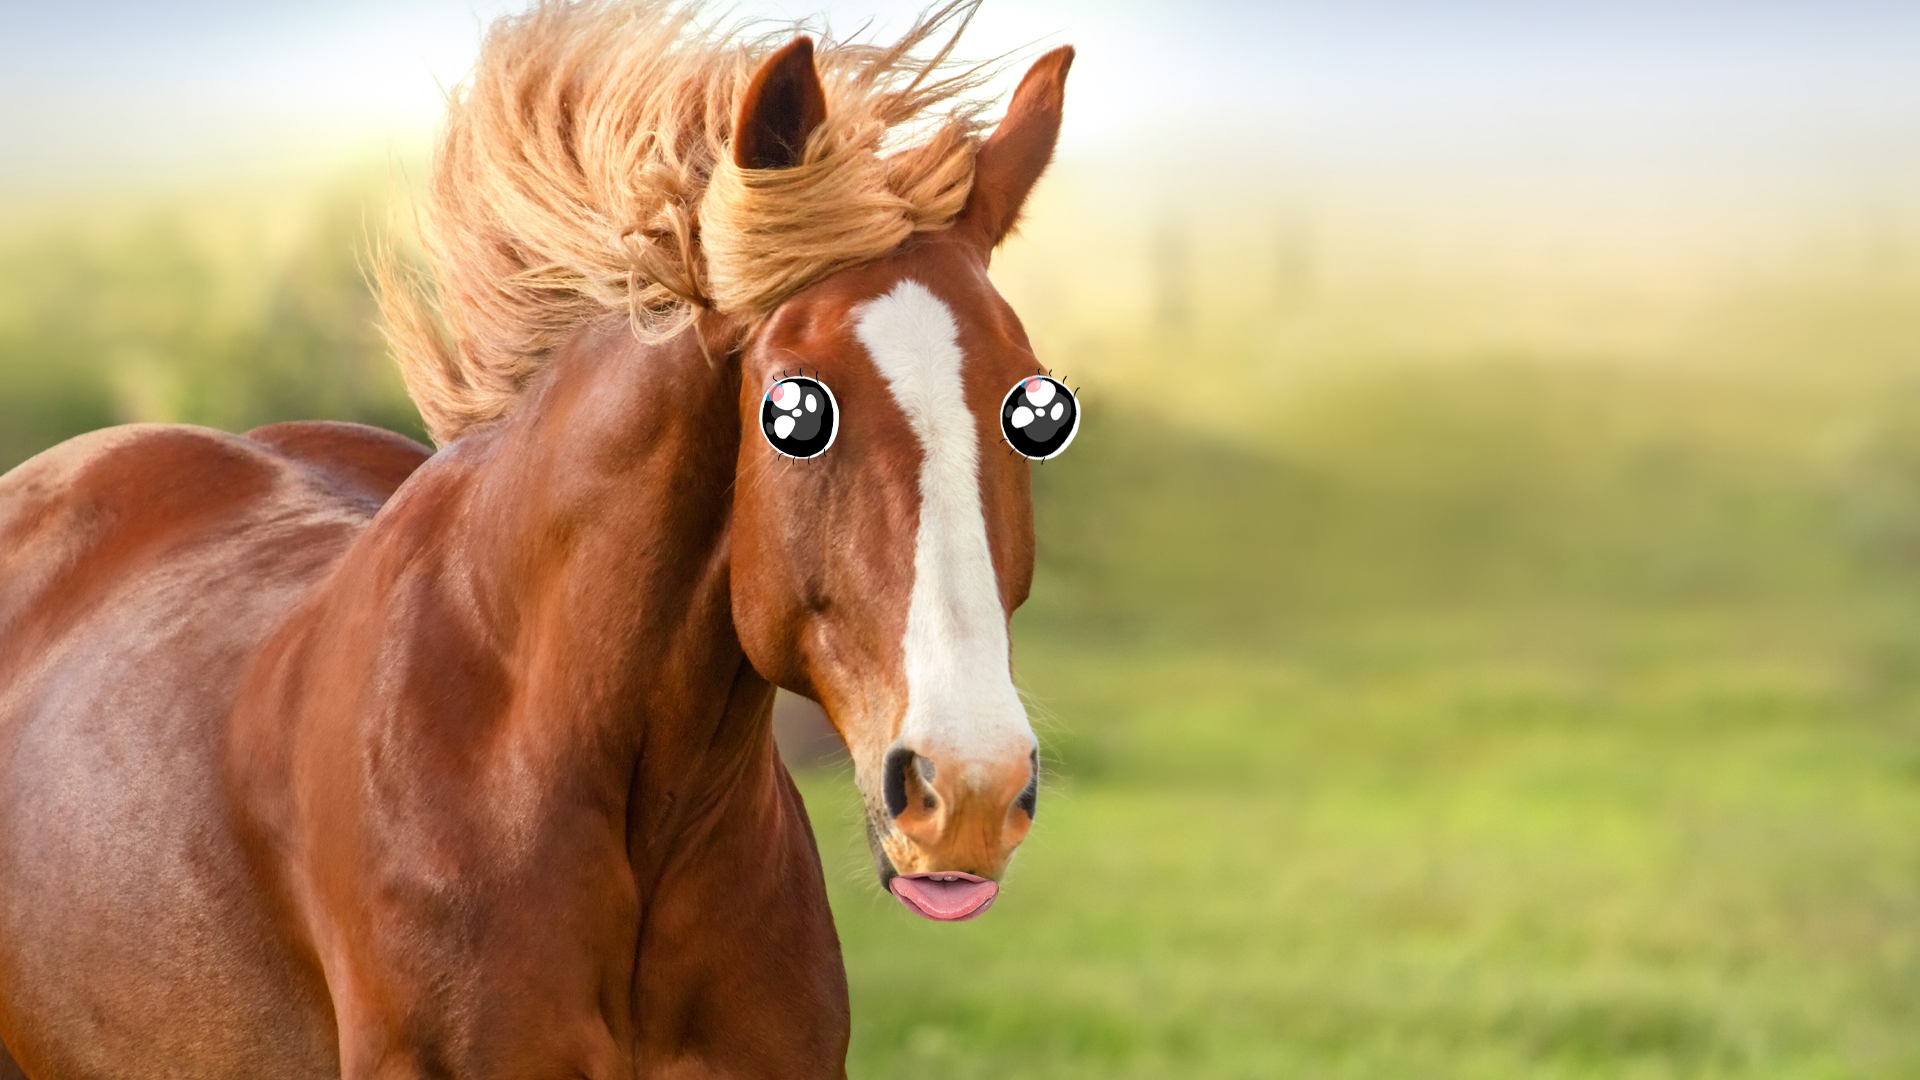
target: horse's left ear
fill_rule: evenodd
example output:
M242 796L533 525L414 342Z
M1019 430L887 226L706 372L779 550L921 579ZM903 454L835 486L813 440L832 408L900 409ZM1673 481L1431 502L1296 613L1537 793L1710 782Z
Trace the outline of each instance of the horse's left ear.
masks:
M1065 80L1076 52L1069 45L1051 51L1035 62L1018 85L1006 116L977 152L974 182L958 224L987 252L998 245L1013 229L1030 192L1052 158L1061 125Z
M742 169L784 169L800 163L808 137L826 118L826 99L814 62L814 43L809 37L800 36L768 57L756 70L740 100L734 128L732 150L735 164Z

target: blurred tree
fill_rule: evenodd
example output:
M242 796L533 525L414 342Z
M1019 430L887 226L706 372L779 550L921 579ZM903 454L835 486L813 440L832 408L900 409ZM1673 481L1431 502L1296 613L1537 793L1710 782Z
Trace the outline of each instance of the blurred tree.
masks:
M182 360L176 419L236 430L284 420L323 418L374 424L424 439L424 430L389 357L378 326L378 309L361 269L359 255L366 247L363 201L339 194L324 201L295 245L274 270L257 316L237 331Z
M281 420L323 418L376 424L422 439L425 433L387 354L377 323L378 311L359 265L370 201L355 187L341 187L305 215L289 240L270 244L267 229L241 221L237 242L180 206L151 209L120 222L67 219L0 244L0 469L80 432L109 424L140 420L199 423L235 431Z

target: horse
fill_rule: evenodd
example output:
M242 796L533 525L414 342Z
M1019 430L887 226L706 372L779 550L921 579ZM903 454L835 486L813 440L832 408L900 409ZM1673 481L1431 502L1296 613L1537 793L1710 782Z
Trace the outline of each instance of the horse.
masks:
M893 47L737 36L652 0L544 5L491 27L471 81L452 96L436 159L418 261L381 264L385 326L438 450L370 427L307 420L233 434L182 425L127 425L72 438L0 477L0 1077L679 1078L844 1076L850 1025L846 978L807 812L769 734L775 686L818 700L850 750L879 881L916 915L969 919L989 905L1037 810L1038 748L1011 675L1010 617L1028 595L1035 561L1029 458L1002 445L1010 409L1057 421L1043 367L986 269L1054 152L1070 47L1035 61L996 126L979 121L978 76L920 48L934 28L973 9L943 8ZM834 410L823 450L793 432L824 405Z

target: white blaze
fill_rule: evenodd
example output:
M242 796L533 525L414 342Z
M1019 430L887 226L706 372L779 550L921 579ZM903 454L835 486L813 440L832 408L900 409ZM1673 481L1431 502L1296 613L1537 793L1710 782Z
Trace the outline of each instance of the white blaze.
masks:
M957 327L950 310L925 287L910 280L856 310L855 332L881 373L921 445L920 512L914 555L914 576L903 646L909 700L901 738L916 751L968 766L1028 754L1035 740L1009 672L1009 643L980 498L976 420L965 399Z

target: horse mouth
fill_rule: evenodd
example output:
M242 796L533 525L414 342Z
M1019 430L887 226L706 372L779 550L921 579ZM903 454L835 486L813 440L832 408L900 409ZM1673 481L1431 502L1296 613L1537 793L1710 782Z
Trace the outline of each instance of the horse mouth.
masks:
M910 874L897 874L888 881L888 888L909 910L927 919L946 922L969 921L991 906L998 893L998 884L994 881L965 872L929 872Z
M970 920L985 911L997 897L1000 885L994 880L963 871L937 871L901 873L887 851L887 830L870 814L865 821L868 842L880 884L914 914L933 921L954 922Z

